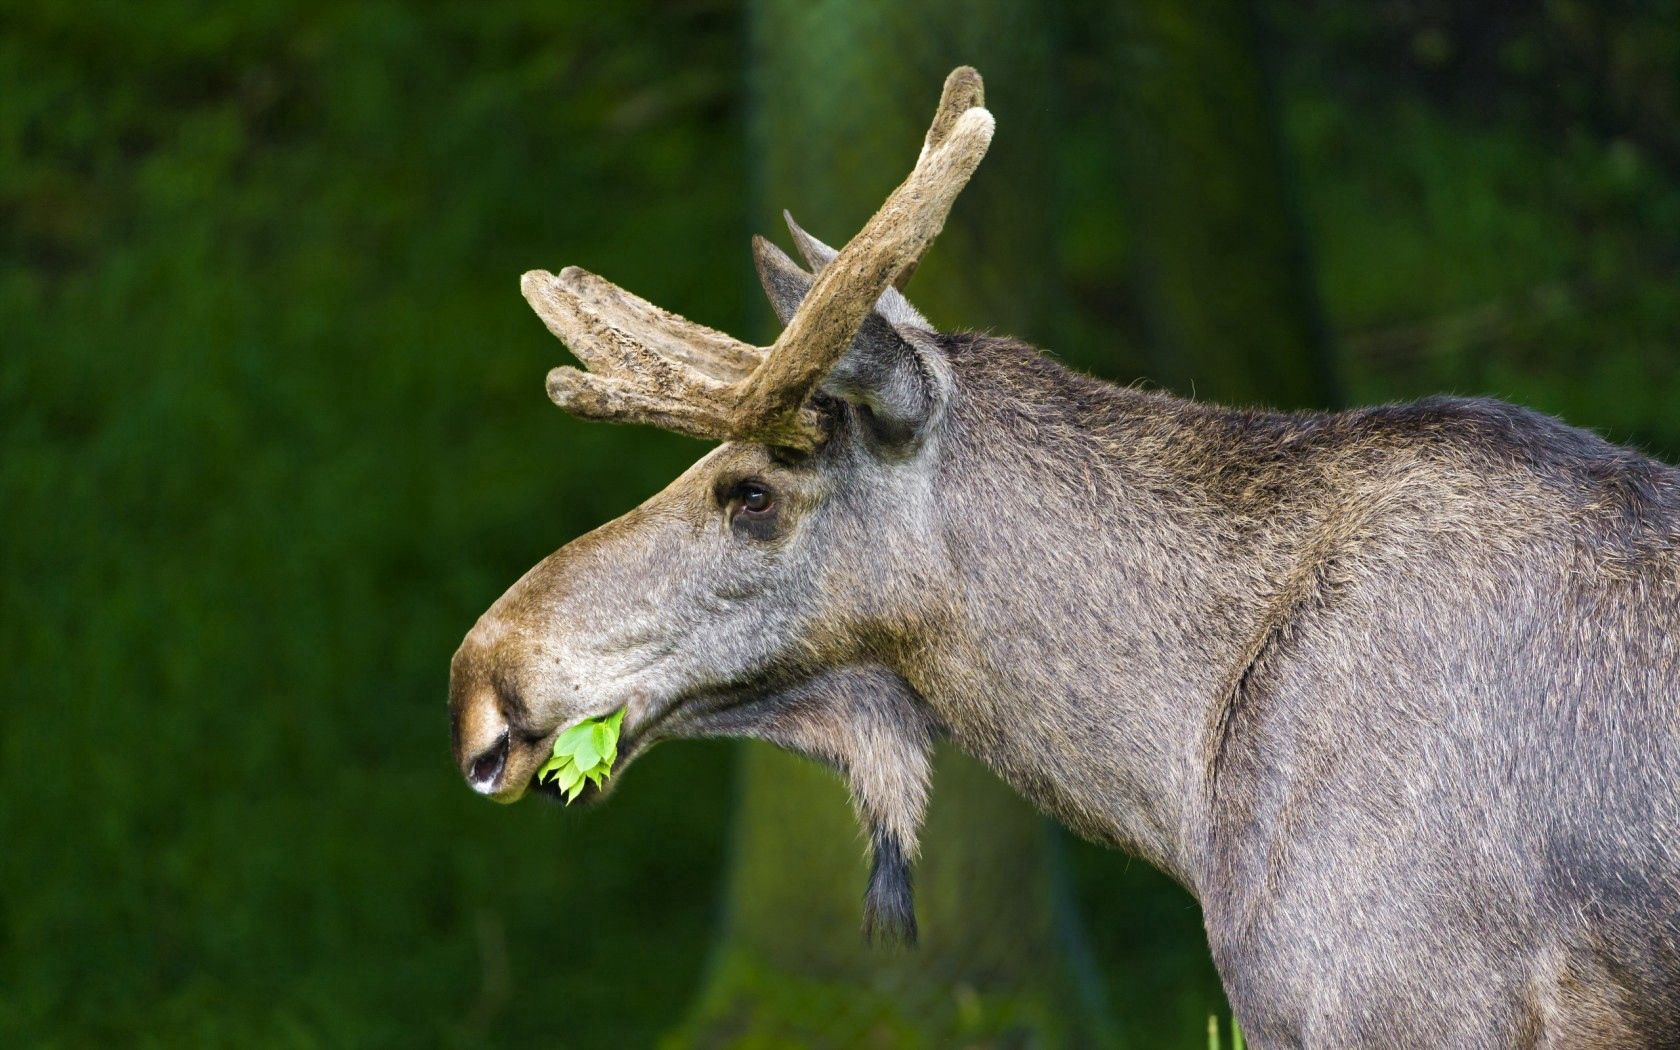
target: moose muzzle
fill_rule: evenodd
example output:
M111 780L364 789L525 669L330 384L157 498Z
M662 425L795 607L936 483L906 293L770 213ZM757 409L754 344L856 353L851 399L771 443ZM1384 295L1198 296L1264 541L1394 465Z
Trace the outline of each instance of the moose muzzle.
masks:
M451 661L450 707L453 750L457 766L474 791L500 802L514 802L524 794L531 777L543 757L542 742L528 739L515 723L514 713L521 710L520 697L508 694L495 673L495 648L485 642L483 624L468 635Z

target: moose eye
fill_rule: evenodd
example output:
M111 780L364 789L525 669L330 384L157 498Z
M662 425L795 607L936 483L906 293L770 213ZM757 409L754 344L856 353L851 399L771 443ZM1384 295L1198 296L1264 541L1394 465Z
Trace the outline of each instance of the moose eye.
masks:
M735 494L741 513L750 517L763 517L774 509L774 499L770 490L761 483L749 481L741 483L738 487Z
M777 532L779 510L774 493L768 486L755 480L746 480L731 486L724 501L727 521L737 533L759 540L769 540Z

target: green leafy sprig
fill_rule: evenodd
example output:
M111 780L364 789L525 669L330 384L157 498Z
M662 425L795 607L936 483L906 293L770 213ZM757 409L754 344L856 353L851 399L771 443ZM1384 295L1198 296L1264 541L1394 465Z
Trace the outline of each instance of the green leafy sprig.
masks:
M581 793L587 781L599 787L609 774L616 759L620 729L625 712L622 708L610 715L585 720L561 733L554 742L552 756L538 771L539 782L553 781L565 793L568 805Z

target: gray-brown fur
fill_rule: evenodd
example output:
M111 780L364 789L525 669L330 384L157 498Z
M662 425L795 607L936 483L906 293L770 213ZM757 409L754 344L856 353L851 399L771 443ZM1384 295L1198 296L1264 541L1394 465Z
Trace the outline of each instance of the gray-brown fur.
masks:
M580 719L627 706L621 768L660 738L714 734L760 736L840 768L878 851L868 914L889 930L908 922L908 866L925 797L927 745L942 732L1076 832L1148 857L1197 895L1229 998L1253 1046L1680 1046L1680 471L1541 415L1494 401L1441 399L1334 414L1282 414L1221 408L1097 382L1007 339L934 333L881 303L806 408L823 439L809 450L730 441L632 513L570 544L530 572L488 611L454 658L451 697L457 759L480 791L507 802L524 794L555 733ZM780 315L789 316L815 279L772 247L758 247L759 268ZM743 481L770 491L772 513L749 516Z

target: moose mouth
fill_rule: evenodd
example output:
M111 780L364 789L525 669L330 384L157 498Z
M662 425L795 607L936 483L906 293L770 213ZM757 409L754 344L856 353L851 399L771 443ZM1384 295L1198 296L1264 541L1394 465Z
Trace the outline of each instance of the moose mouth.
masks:
M625 722L619 737L618 754L602 785L586 781L578 794L568 802L557 778L544 782L540 778L540 772L533 772L528 787L534 793L564 805L573 804L591 805L605 797L611 790L617 776L642 752L662 738L654 732L681 704L680 699L662 703L653 703L651 713L646 712L651 703L640 696L628 702ZM549 747L562 730L557 730L545 742Z
M559 803L589 805L598 802L612 791L621 772L633 761L658 742L672 737L713 735L721 727L716 721L719 717L748 707L765 696L761 688L736 687L715 691L678 695L661 701L642 695L628 702L625 722L620 736L618 757L600 787L589 781L569 803L557 780L541 781L537 772L532 774L528 787L532 792ZM548 740L549 745L560 734L558 729Z

